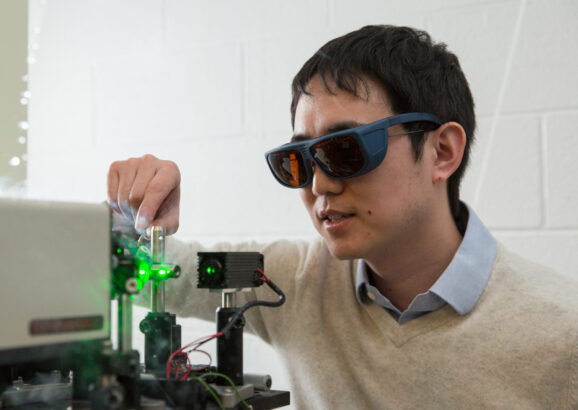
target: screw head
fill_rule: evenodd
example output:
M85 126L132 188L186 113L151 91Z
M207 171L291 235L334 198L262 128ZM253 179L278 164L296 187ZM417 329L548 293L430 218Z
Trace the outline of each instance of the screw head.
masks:
M136 293L138 290L138 284L136 279L134 278L129 278L125 283L125 291L126 289L127 293L132 294Z

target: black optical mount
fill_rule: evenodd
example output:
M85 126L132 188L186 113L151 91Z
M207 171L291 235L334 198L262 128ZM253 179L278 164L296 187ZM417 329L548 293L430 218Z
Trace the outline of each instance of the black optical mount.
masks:
M264 259L262 254L255 252L198 252L198 288L207 288L212 291L222 293L222 305L216 311L217 332L222 334L217 341L217 371L227 376L237 385L245 384L243 369L243 330L245 323L243 313L250 308L256 306L278 307L284 303L285 297L282 291L264 275ZM235 306L237 293L261 286L264 282L280 296L279 301L274 302L253 300L240 307ZM289 392L277 392L276 400L280 400L275 407L289 404ZM220 379L215 382L223 386L229 385L227 381Z

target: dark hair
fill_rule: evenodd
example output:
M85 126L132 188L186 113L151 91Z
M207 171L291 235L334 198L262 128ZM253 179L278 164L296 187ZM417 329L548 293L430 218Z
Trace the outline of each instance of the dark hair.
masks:
M469 159L470 148L474 138L475 123L474 104L468 83L462 71L457 56L447 50L444 43L434 43L428 33L410 28L384 25L386 26L367 26L328 42L307 61L292 81L291 121L294 126L296 106L302 94L309 95L307 88L310 81L315 75L319 74L328 92L333 93L329 85L328 78L339 88L359 97L359 87L369 91L366 79L371 79L384 87L394 113L417 112L428 112L436 115L444 122L454 121L462 125L466 134L466 144L462 162L448 181L448 197L451 210L456 219L459 215L459 191L460 183ZM425 133L410 134L416 160L420 160L425 138ZM428 127L427 123L409 124L405 127L411 131Z

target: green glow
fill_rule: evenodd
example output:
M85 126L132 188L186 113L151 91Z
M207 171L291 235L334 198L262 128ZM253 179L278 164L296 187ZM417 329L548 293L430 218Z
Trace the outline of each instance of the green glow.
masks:
M149 264L144 261L140 261L138 265L138 272L139 276L137 278L138 288L139 290L143 288L145 284L149 281L151 274Z
M116 254L121 254L122 252L122 248L117 248L116 252L118 253Z
M215 273L216 271L214 267L210 266L206 268L206 273L210 275Z
M164 264L153 264L152 266L148 267L149 277L153 279L160 280L165 280L171 277L173 273L172 269L168 266Z

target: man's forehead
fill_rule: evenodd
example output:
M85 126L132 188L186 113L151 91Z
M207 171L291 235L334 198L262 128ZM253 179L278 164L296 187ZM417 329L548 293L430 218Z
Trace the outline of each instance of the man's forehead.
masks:
M392 115L391 109L384 92L372 81L368 81L367 91L361 97L339 88L334 84L328 88L323 83L321 79L317 76L310 81L306 90L308 94L302 94L296 106L294 126L294 138L302 139L303 135L310 138L341 130L355 127Z

